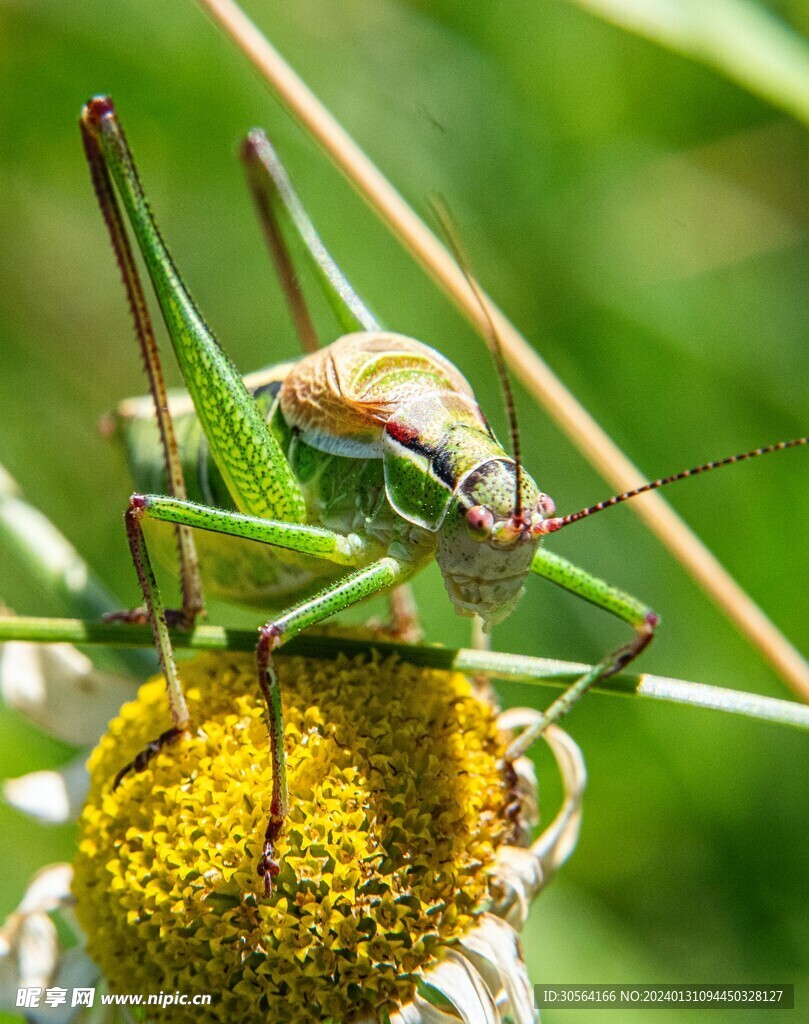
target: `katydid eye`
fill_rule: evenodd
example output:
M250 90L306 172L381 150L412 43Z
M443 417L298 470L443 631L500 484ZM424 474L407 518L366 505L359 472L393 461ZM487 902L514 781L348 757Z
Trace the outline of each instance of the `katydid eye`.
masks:
M470 508L466 514L466 519L469 530L476 539L484 540L490 535L494 522L493 514L483 506L477 505Z

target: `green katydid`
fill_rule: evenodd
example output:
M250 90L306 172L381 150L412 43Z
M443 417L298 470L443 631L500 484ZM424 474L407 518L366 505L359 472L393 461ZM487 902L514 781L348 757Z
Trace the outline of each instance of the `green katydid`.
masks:
M243 148L251 186L307 355L242 380L206 325L176 269L154 221L111 100L97 96L82 111L81 129L93 181L119 263L149 375L152 404L125 403L116 426L128 449L137 487L126 513L127 533L145 603L145 612L122 613L122 618L149 618L168 687L172 726L117 777L116 784L189 729L189 716L169 641L169 620L190 627L203 606L193 529L204 531L201 563L217 570L205 587L237 602L285 608L258 630L257 673L267 706L273 765L273 794L259 870L268 893L278 866L273 852L287 813L281 702L271 654L280 644L303 630L371 596L397 589L435 557L451 600L460 615L478 615L487 629L508 615L521 596L529 573L539 575L608 611L633 627L634 638L593 667L548 708L539 727L522 735L509 754L517 757L542 729L559 719L587 689L630 663L650 641L659 618L645 604L539 546L542 537L595 512L696 472L808 442L804 437L686 471L563 518L522 466L517 450L510 456L495 438L462 374L440 354L415 340L382 330L325 250L264 134L252 132ZM292 271L279 221L299 237L345 335L319 350ZM169 403L146 304L119 205L119 196L148 269L190 397L190 403ZM175 523L182 577L182 611L166 613L141 527L144 518ZM246 546L221 541L224 535L260 543ZM156 411L162 444L154 441L152 403ZM170 494L142 493L166 487Z

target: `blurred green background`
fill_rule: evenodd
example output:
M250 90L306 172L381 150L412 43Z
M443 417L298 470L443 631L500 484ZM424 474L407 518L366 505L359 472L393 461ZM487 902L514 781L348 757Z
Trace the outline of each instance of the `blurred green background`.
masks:
M653 476L806 431L809 256L809 151L806 128L709 71L600 22L562 0L460 4L444 0L280 0L245 4L283 53L419 211L439 192L451 207L475 269L491 294L644 471ZM327 244L364 297L388 325L437 346L467 373L496 428L505 424L488 353L190 0L165 4L1 0L0 21L0 459L128 606L138 601L120 516L130 489L118 457L97 434L99 416L145 386L120 284L85 170L76 124L81 104L92 92L109 91L116 101L158 217L184 275L228 351L244 371L296 354L296 344L243 185L235 152L238 138L254 123L268 128ZM582 839L573 860L534 907L524 938L534 982L809 982L808 779L806 736L704 712L595 696L574 711L568 727L585 751L590 775ZM805 452L794 452L683 485L668 497L789 636L806 647L809 494ZM625 508L554 538L555 549L644 598L663 615L663 629L642 662L649 671L784 697L784 686ZM625 636L602 614L535 579L516 614L495 631L498 649L592 661ZM517 395L527 465L563 511L606 497L609 490L518 387ZM12 909L35 867L71 855L72 829L36 827L0 806L0 913ZM0 714L0 776L56 765L66 752L4 710ZM416 583L433 639L465 644L469 627L453 615L435 570ZM22 613L59 612L0 554L3 599ZM809 36L809 1L784 0L768 6ZM546 705L551 691L502 685L504 703ZM543 808L550 816L558 793L550 758L539 752ZM577 1024L589 1014L547 1012L544 1021ZM226 621L257 621L226 610ZM335 330L321 310L324 337Z

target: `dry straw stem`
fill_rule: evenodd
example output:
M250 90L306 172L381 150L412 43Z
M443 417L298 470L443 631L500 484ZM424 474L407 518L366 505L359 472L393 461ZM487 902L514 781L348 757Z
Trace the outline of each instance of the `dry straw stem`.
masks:
M234 41L294 116L320 146L389 229L437 283L484 339L491 330L481 302L452 256L233 0L199 0L201 5ZM636 512L707 593L802 699L809 701L809 664L739 585L703 543L658 494L649 494L632 503ZM509 362L529 391L614 489L621 492L638 486L646 478L567 389L501 311L484 294L484 300Z

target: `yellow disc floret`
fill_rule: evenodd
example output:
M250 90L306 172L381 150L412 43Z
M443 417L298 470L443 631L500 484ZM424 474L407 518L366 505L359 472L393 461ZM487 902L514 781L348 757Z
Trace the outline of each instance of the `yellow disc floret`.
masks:
M494 708L477 698L465 677L376 659L321 661L290 656L276 659L285 703L290 813L276 851L282 868L268 900L256 872L271 794L270 744L252 656L206 655L180 666L195 730L112 790L115 773L167 726L166 698L162 679L147 683L114 721L90 759L91 789L82 817L74 886L79 920L88 936L88 948L114 992L185 995L188 1004L145 1008L148 1019L203 1022L309 1024L391 1009L412 996L418 974L431 965L445 946L467 931L488 892L488 875L497 847L510 837L511 781L502 757L507 739L496 729ZM213 996L209 1006L190 1005L199 993Z

